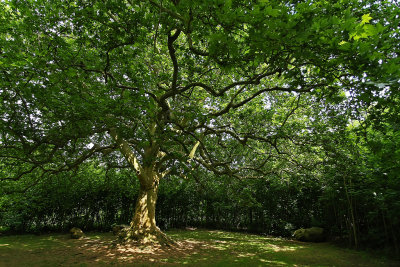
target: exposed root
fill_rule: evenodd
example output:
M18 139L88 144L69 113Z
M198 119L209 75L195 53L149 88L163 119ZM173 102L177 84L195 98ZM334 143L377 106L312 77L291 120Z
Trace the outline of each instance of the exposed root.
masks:
M120 242L127 243L135 243L139 245L149 245L158 244L162 246L166 246L170 247L178 244L174 240L169 237L164 233L157 227L152 229L137 229L128 227L121 230L118 235Z

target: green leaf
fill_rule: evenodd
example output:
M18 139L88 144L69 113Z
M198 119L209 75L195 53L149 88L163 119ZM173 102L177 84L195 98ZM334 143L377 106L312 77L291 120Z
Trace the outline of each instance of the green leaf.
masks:
M363 25L367 23L369 23L372 18L370 15L371 14L366 14L362 16L362 17L361 25Z
M267 15L274 17L280 16L279 15L279 11L278 9L274 9L270 6L266 7L264 10L264 14Z
M376 35L378 31L377 30L375 26L373 25L367 24L369 25L364 25L363 28L364 32L366 36L372 36Z

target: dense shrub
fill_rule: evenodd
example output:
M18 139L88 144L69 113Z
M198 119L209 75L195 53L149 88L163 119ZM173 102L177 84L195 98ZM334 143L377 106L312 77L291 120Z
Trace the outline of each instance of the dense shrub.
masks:
M156 214L157 222L161 229L188 227L197 227L243 231L283 236L291 236L294 230L301 227L321 226L326 229L331 238L340 238L354 246L354 235L356 235L359 246L378 248L386 247L390 250L397 248L400 237L396 229L400 227L399 214L399 204L400 186L394 175L387 175L378 180L360 175L348 181L343 181L343 173L327 168L326 177L318 179L306 175L282 178L272 177L264 179L243 181L219 177L210 178L204 173L195 178L186 180L174 177L168 177L160 182ZM129 171L103 171L87 165L80 172L57 175L41 182L23 193L7 194L0 197L0 230L9 230L17 232L65 231L74 226L87 230L96 230L109 231L113 224L128 224L133 215L139 185L135 176Z

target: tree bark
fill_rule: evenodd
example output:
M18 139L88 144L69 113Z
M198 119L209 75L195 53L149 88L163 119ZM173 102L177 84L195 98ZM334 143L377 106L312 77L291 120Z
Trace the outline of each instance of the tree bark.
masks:
M139 174L140 187L138 197L136 203L134 215L129 228L122 232L121 233L120 237L126 241L134 240L144 244L151 243L159 243L163 245L172 245L174 242L162 232L156 224L155 213L159 182L159 175L153 171L143 168L143 173Z
M139 193L137 200L135 209L135 213L131 223L131 228L137 228L139 232L150 231L156 229L155 213L155 209L157 198L158 185L154 187L149 189L141 187Z
M110 129L110 134L117 144L119 149L133 169L136 171L140 185L139 194L136 203L134 216L130 224L130 227L120 232L119 237L125 241L135 240L141 243L159 243L163 245L169 245L175 243L170 239L156 226L155 213L159 182L163 174L159 174L155 168L155 160L158 150L156 145L147 148L145 153L143 162L148 163L145 165L141 165L129 145L117 132L115 128Z

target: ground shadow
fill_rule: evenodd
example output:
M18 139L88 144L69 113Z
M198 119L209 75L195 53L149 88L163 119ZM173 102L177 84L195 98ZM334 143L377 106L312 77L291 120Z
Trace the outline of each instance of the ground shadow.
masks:
M327 243L304 243L292 240L250 234L219 231L201 230L173 230L166 233L176 241L177 245L169 247L157 245L147 246L130 243L122 244L115 242L116 238L110 233L90 233L84 238L78 240L70 239L68 235L59 234L36 236L13 236L0 238L0 266L122 266L179 266L183 265L198 266L372 266L400 266L399 262L376 258L365 253L336 247Z

